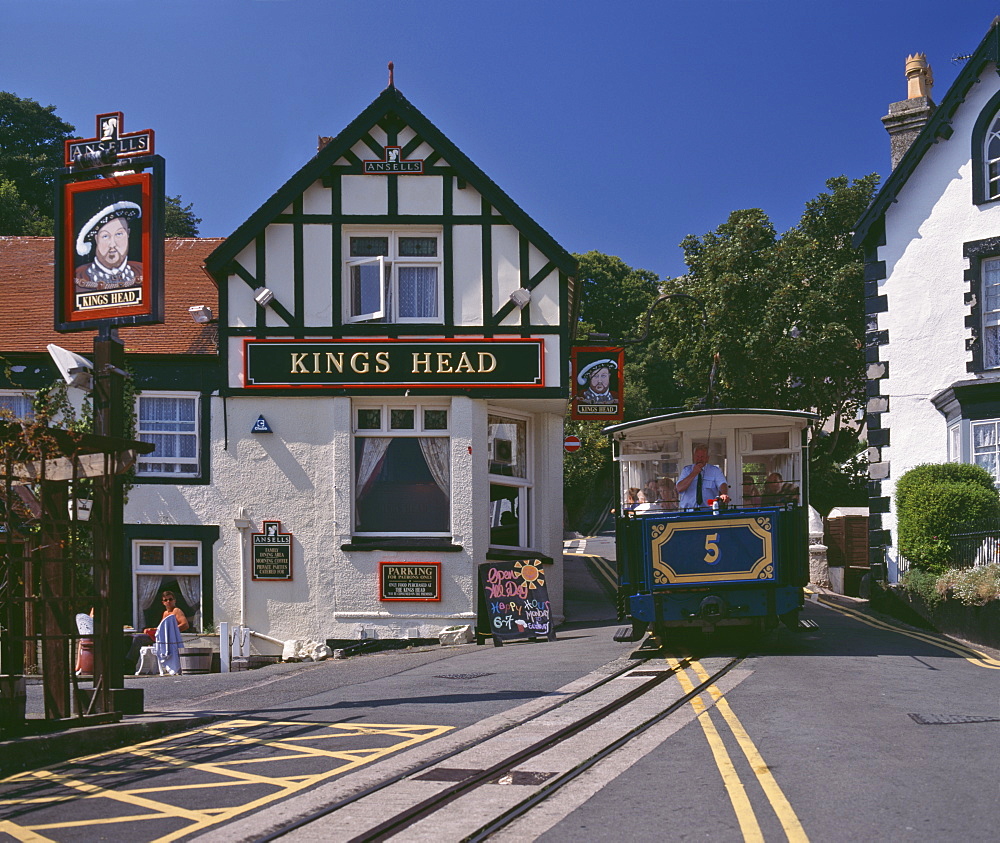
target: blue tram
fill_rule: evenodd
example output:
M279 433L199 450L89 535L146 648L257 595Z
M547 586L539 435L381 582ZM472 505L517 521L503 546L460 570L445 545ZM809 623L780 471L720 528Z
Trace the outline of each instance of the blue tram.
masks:
M678 629L698 629L707 633L724 626L744 626L763 631L783 622L794 628L803 602L803 587L808 581L808 429L815 413L759 409L717 409L678 412L610 426L603 431L612 437L621 480L621 506L616 523L620 619L631 619L632 626L615 636L620 640L639 640L650 625L661 638ZM707 450L708 462L720 468L728 483L728 504L708 497L698 506L685 480L685 466L695 462L695 451ZM685 493L678 493L677 484L686 485Z

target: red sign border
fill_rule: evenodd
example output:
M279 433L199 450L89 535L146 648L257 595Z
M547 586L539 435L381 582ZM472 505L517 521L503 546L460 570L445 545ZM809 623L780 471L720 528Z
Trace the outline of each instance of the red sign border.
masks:
M442 563L438 561L423 562L405 561L379 561L378 581L379 597L380 602L441 602L441 569ZM436 581L435 586L437 597L386 597L383 588L383 573L384 567L389 565L402 565L435 567L436 571Z
M569 419L576 421L590 421L609 422L622 421L624 417L624 346L575 346L571 350L570 384L570 408ZM580 414L577 409L579 404L577 392L578 352L591 352L614 358L618 366L617 372L618 380L618 412L614 414L601 415L591 414Z
M130 323L133 317L157 320L157 302L154 295L153 222L153 173L143 172L120 176L69 182L62 186L63 196L62 257L56 294L62 305L60 322L65 323L63 330L81 323L91 323L103 320L123 320ZM143 300L141 304L129 307L115 307L97 308L81 311L75 307L75 284L74 279L76 267L75 250L77 223L73 209L73 197L78 194L113 190L131 185L140 185L142 213L140 237L141 241L143 280L141 284ZM80 324L79 330L86 329Z
M352 390L373 389L400 389L419 390L448 388L469 391L500 389L538 389L546 387L545 356L545 339L538 337L462 337L445 338L414 338L380 337L337 339L323 338L313 339L275 338L243 338L241 376L243 389L293 390L302 389L323 390L348 389ZM263 384L249 383L249 367L247 350L248 346L280 343L327 344L376 344L381 342L404 344L424 343L431 344L460 343L513 343L532 344L537 346L539 359L539 379L537 383L506 384L502 383L466 384L447 381L412 383L403 380L396 382L325 384L295 384L273 383Z

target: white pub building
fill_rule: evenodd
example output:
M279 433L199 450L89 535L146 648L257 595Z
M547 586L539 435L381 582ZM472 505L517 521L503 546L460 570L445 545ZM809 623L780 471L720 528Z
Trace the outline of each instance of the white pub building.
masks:
M209 255L205 266L219 287L218 333L224 384L201 400L210 402L209 423L198 482L135 487L125 516L128 523L167 523L219 530L212 551L213 620L240 623L280 641L293 638L432 637L448 626L476 624L478 567L490 560L539 559L557 622L562 617L562 447L570 338L575 310L575 260L390 84L338 137L321 139L320 151Z

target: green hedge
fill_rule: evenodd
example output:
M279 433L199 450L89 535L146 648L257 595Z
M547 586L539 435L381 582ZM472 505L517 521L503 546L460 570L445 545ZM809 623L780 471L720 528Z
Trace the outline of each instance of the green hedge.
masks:
M991 475L979 466L954 463L920 465L905 473L897 483L895 497L898 527L899 550L912 565L922 570L941 572L952 566L952 550L949 538L960 524L975 519L1000 515L1000 500Z

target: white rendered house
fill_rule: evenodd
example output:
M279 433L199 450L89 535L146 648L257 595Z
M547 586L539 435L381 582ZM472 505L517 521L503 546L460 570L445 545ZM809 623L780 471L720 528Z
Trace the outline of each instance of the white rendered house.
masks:
M1000 480L1000 24L996 20L975 53L967 61L955 82L936 107L930 95L930 74L922 55L908 58L909 99L892 105L884 121L892 137L893 171L857 226L854 243L864 247L866 264L868 395L867 415L870 465L870 556L874 571L895 582L899 568L893 496L896 482L907 470L922 463L952 461L980 464Z

